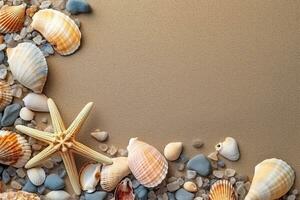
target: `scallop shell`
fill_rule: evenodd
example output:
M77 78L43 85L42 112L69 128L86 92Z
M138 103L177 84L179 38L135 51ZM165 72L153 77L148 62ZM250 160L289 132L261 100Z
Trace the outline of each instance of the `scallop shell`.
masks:
M20 191L14 192L15 191L12 191L8 192L0 193L0 199L7 200L39 200L41 199L37 195L33 193L29 193L24 191Z
M26 139L22 136L14 132L6 131L0 131L0 163L7 165L11 165L18 168L24 166L29 159L31 155L31 148Z
M133 200L135 199L135 195L134 194L131 180L128 178L126 178L120 182L116 188L115 193L115 200Z
M69 55L75 52L80 46L81 34L80 30L72 19L63 13L52 9L45 9L37 12L33 17L33 21L31 25L34 29L40 32L46 39L48 41L53 45L58 53L62 55Z
M251 186L245 200L271 200L278 199L288 192L293 185L295 178L295 174L292 168L284 161L279 159L274 158L265 160L259 164L255 167L255 171Z
M3 81L0 81L0 110L2 110L8 105L12 102L13 97L12 95L12 91L10 86L7 82Z
M229 181L225 180L220 180L216 182L211 186L209 198L211 200L235 200L236 198L234 189L232 185Z
M33 44L28 42L24 42L17 45L17 47L7 49L8 62L12 73L17 80L23 85L32 90L36 93L41 93L47 78L48 70L46 60L43 54L38 47Z
M238 145L235 139L231 137L227 137L224 142L222 142L216 145L216 147L215 147L219 154L228 159L229 160L233 161L237 161L240 157L240 155Z
M3 33L11 33L16 32L22 29L25 18L25 11L26 5L24 4L17 6L8 6L6 5L1 8L0 13L0 32Z
M165 178L168 171L168 164L166 160L162 154L158 150L152 146L148 144L138 140L137 138L133 138L129 140L128 151L128 161L129 167L131 171L137 180L143 185L147 187L154 187L160 184Z
M87 193L91 193L95 191L96 189L96 187L100 180L100 172L101 164L98 164L88 163L81 168L80 173L80 182L82 189L83 190L89 192Z
M116 158L112 158L113 162L113 164L111 165L106 165L102 167L101 174L101 179L100 183L102 188L106 191L110 191L114 190L118 183L126 176L130 173L130 170L128 166L128 161L127 157L118 157Z
M45 195L46 199L47 200L69 200L71 199L71 195L65 191L61 190L55 190L57 191L52 191L48 193Z
M40 167L35 167L37 168L32 168L27 170L27 175L32 184L37 185L35 186L39 186L43 184L46 178L46 175L44 169Z

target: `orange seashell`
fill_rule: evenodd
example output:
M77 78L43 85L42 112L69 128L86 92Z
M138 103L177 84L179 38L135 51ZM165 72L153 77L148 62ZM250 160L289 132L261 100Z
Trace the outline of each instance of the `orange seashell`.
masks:
M6 5L1 8L0 13L0 32L3 33L10 33L17 32L22 29L25 18L25 11L26 5L24 4L17 6L8 6Z
M225 180L220 180L218 181L212 185L211 190L210 188L210 192L209 199L212 200L235 200L236 198L234 189L232 185L229 181Z
M24 166L29 159L31 155L31 148L26 139L22 136L14 132L8 131L0 131L0 163L7 165L11 165L18 168Z
M3 110L6 106L10 104L13 98L12 93L11 87L10 86L7 82L3 81L0 81L0 110Z
M75 52L79 48L81 39L81 33L79 29L73 20L68 16L61 12L51 9L45 9L39 11L33 16L33 20L31 26L36 30L40 32L46 39L46 40L52 44L57 52L62 55L69 55Z
M133 191L132 184L131 180L128 178L126 178L120 182L116 188L115 193L115 200L134 200L135 198L135 196Z
M137 180L143 185L147 187L154 187L160 184L165 178L168 171L168 164L165 158L157 149L150 145L146 143L140 141L136 138L132 138L129 142L128 148L128 164L131 171Z

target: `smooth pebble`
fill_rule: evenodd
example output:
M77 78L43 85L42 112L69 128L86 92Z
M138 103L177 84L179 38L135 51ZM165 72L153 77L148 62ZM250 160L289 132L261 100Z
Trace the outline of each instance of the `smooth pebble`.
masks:
M47 176L44 184L47 189L54 190L59 190L64 188L65 186L64 180L59 176L56 174L51 174Z
M175 194L175 198L178 200L193 200L195 195L194 194L189 192L182 188L178 190L177 190Z
M107 194L106 192L102 191L96 191L98 192L90 193L85 193L85 200L104 200L106 198Z
M200 154L195 156L190 160L188 161L187 166L188 169L196 171L200 176L208 176L211 172L211 164L209 160L202 154Z
M4 126L9 126L13 125L16 119L18 118L21 107L21 105L14 103L16 104L12 104L6 107L4 111L3 116L1 120L1 125Z
M22 189L24 191L32 193L36 193L37 191L37 187L29 180L28 179Z
M25 121L29 121L33 120L33 119L35 115L35 113L28 109L29 108L23 107L20 111L20 118L24 120Z
M91 12L91 8L87 1L85 0L68 0L66 4L66 10L68 11L72 14L87 13Z
M91 133L91 136L95 138L97 140L101 142L103 142L107 140L109 135L108 136L108 132L104 131L95 131Z

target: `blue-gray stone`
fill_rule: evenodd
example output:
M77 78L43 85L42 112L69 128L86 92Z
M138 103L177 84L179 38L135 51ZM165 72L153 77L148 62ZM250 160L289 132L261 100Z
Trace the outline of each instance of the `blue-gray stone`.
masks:
M9 183L11 179L9 174L6 169L4 171L3 169L2 176L2 180L5 184Z
M87 13L91 12L91 8L87 1L85 0L68 0L66 4L66 10L68 11L72 14Z
M4 169L4 168L1 164L0 167L0 174L2 174L2 173Z
M98 192L90 193L85 193L85 200L104 200L106 198L107 194L106 192L102 191L96 191Z
M189 192L182 188L178 190L177 190L175 194L175 198L178 200L193 200L195 195L194 194Z
M18 118L21 107L21 105L15 103L10 105L5 108L3 116L1 120L1 125L4 126L9 126L13 125L16 119Z
M5 56L3 51L0 51L0 63L1 65L4 61Z
M198 154L200 155L197 155L190 160L189 161L187 164L187 167L188 169L196 171L200 176L207 176L211 173L212 167L210 161L202 154Z
M147 187L146 189L143 185L139 185L134 191L135 195L138 200L147 200L148 192Z
M44 184L47 189L54 190L59 190L64 188L65 186L64 180L61 178L56 174L51 174L47 176L45 180Z
M64 168L60 168L59 170L58 168L58 175L62 178L64 178L65 177L67 173L65 169Z
M167 193L168 197L168 200L176 200L175 197L174 193L169 192Z
M16 175L16 168L15 168L11 166L9 166L6 170L11 177L17 176Z
M27 181L22 189L24 191L32 193L36 193L38 189L37 188L34 184L32 184L30 180L27 180Z
M45 192L46 188L44 185L42 185L37 188L37 192L40 194L43 194Z

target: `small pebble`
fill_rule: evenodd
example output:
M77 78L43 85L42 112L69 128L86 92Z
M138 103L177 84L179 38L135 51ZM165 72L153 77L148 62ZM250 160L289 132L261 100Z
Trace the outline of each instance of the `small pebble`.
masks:
M225 166L226 166L224 161L222 160L218 160L217 162L217 166L220 168L225 168Z
M202 148L204 144L204 142L202 140L198 139L194 139L192 142L192 146L197 149Z
M8 173L11 177L17 176L16 175L16 168L15 168L11 166L10 166L6 169Z
M229 178L234 176L236 172L234 169L227 168L226 170L225 168L225 172L224 172L226 177L230 177Z
M16 181L14 179L12 182L11 180L10 186L14 189L20 190L22 187L22 185Z
M189 192L193 192L194 193L198 191L197 185L193 182L189 181L187 182L185 182L183 186L184 189Z
M32 150L37 151L41 150L42 148L43 147L39 144L36 143L32 145Z
M195 156L187 163L187 167L188 169L196 171L200 176L208 176L211 172L211 164L209 160L202 154L200 154Z
M42 166L48 169L52 169L54 166L54 162L50 159L48 159L44 161L42 165L44 165Z
M45 0L47 1L42 1L41 6L40 4L40 9L45 9L50 7L52 3L50 0Z
M180 183L178 181L174 181L174 182L167 184L167 190L170 192L174 192L180 188Z
M178 200L193 200L195 195L194 194L189 192L182 188L178 190L177 190L175 194L175 198Z
M91 8L87 1L85 0L68 0L66 6L66 10L70 12L72 14L87 13L91 12Z
M298 189L294 189L292 192L292 194L296 195L300 194L299 193Z
M115 156L117 154L118 150L119 149L115 146L113 145L109 147L107 151L108 154L112 156Z
M85 193L85 200L104 200L106 198L107 194L106 192L102 191L96 191L98 192L90 193Z
M5 79L7 75L7 69L5 65L0 65L0 79Z
M40 194L44 194L44 193L46 189L47 188L43 185L42 185L37 188L37 192Z
M220 179L224 177L224 171L218 170L214 170L213 173L214 176Z
M1 125L4 126L9 126L13 125L16 119L18 118L21 107L20 105L15 103L16 104L12 104L6 107L4 111L3 116L1 120Z
M99 148L102 152L106 152L108 149L109 148L107 144L101 144L100 143Z
M0 44L0 51L2 51L6 48L6 44ZM13 35L12 36L13 38Z
M33 120L33 119L35 115L35 113L28 109L29 108L23 107L20 111L20 118L24 120L25 121L29 121Z
M51 174L47 176L44 184L47 189L54 190L59 190L64 188L65 186L64 180L61 178L56 174Z
M186 178L189 179L195 179L197 175L197 172L192 170L187 170L186 173Z
M146 188L142 185L138 186L134 191L135 195L136 195L137 199L142 200L147 200L148 192L147 188Z
M22 189L22 190L27 192L36 193L37 191L37 187L33 184L32 184L30 180L27 180L27 181Z
M10 179L11 179L7 171L8 170L4 170L2 173L2 180L4 183L5 184L9 183Z
M197 177L196 179L196 183L199 188L201 188L203 184L203 182L202 177Z
M287 198L287 200L295 200L296 199L296 195L292 194L293 195L289 195Z
M123 157L127 157L128 155L128 150L124 149L118 149L118 154Z
M101 142L103 142L107 140L109 135L108 136L108 132L104 131L95 131L91 133L91 136L97 140Z
M137 180L136 179L132 180L132 186L134 189L138 187L140 184L141 183Z

